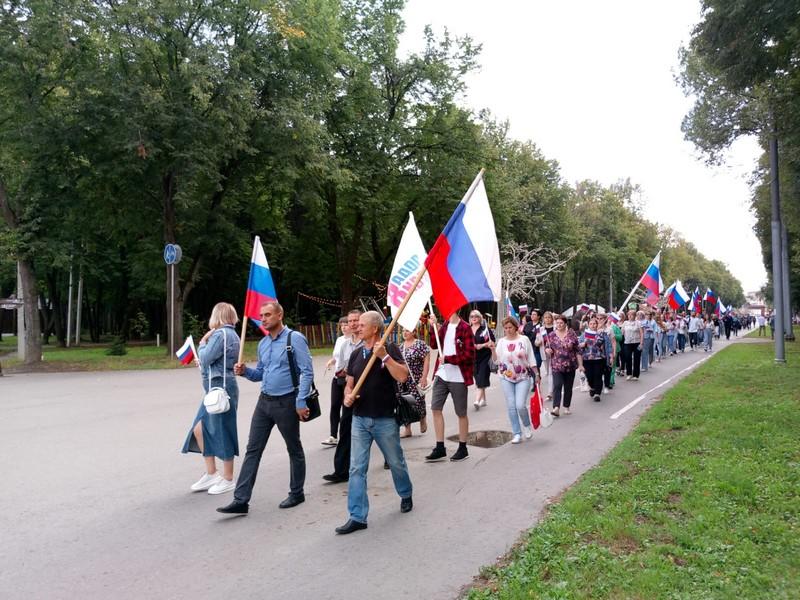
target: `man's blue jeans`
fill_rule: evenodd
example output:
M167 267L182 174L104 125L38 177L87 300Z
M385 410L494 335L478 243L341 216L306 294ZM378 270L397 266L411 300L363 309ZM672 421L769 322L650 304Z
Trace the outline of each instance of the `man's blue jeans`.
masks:
M369 508L367 489L367 473L369 465L372 442L376 442L390 468L396 491L401 498L412 497L412 486L399 438L399 427L394 418L376 418L354 416L352 421L351 444L351 458L349 474L348 499L348 511L352 520L366 524Z
M667 334L668 345L668 349L670 353L674 353L675 351L675 339L676 335L674 331L668 331Z

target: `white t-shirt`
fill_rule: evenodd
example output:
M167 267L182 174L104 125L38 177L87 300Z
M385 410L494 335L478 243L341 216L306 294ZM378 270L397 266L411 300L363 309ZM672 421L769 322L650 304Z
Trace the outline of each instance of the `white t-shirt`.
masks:
M695 332L697 332L700 328L700 324L702 323L701 319L700 319L696 317L692 317L689 321L689 325L688 329L690 333Z
M436 376L445 381L454 383L459 382L463 384L464 380L458 365L448 364L442 362L437 371ZM448 323L446 333L442 345L442 357L455 355L457 353L456 348L456 334L457 324Z

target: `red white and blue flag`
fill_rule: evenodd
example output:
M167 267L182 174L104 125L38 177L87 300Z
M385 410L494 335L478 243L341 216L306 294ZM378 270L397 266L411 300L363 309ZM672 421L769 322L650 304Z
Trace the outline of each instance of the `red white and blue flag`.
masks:
M587 329L587 330L584 331L584 340L587 342L594 342L597 338L597 332L593 331Z
M678 280L667 290L666 294L669 307L675 310L682 308L690 299L689 294L684 289L680 281Z
M501 301L501 271L500 256L493 219L481 173L479 173L470 189L459 204L429 253L425 263L430 274L435 302L445 319L469 302L484 301Z
M176 356L182 365L186 365L191 363L195 359L197 355L195 350L192 336L189 335L183 345L176 352Z
M607 314L610 321L615 324L619 323L620 319L619 315L615 312L611 312Z
M701 298L699 292L699 287L696 287L692 295L691 303L691 307L694 312L701 312L702 310Z
M244 315L261 328L260 309L267 302L277 300L275 288L264 250L260 242L260 238L256 236L254 241L245 304Z
M514 308L507 293L505 299L508 316L511 316L518 320L519 316L517 312Z
M716 306L717 298L713 291L708 287L704 295L703 300L707 302L707 306Z
M660 274L660 250L646 270L641 279L642 285L650 292L648 295L648 303L650 303L650 296L654 295L657 303L657 300L663 290L664 286Z
M725 314L730 310L720 301L722 300L718 298L717 300L716 311L717 314Z

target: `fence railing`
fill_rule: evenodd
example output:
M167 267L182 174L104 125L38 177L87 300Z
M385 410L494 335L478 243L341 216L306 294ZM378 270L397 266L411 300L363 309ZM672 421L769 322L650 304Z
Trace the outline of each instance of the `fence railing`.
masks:
M332 347L339 334L338 325L334 322L311 325L297 325L293 328L302 333L308 341L310 347L316 348L329 346ZM432 347L431 328L428 323L421 323L417 328L417 337ZM402 340L402 329L398 325L390 336L389 340L398 345ZM435 346L435 339L433 343Z

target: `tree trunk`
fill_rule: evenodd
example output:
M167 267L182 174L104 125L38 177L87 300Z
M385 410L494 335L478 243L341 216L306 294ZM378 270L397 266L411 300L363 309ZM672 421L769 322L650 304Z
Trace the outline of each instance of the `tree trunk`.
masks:
M66 333L63 322L62 313L63 308L58 288L57 274L53 270L49 270L46 277L52 312L51 314L52 322L52 327L60 347L66 347Z
M24 364L29 365L41 363L42 354L41 325L38 306L39 300L37 281L31 264L26 260L19 260L20 279L24 301L23 312L26 325L24 333L25 360Z

